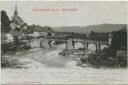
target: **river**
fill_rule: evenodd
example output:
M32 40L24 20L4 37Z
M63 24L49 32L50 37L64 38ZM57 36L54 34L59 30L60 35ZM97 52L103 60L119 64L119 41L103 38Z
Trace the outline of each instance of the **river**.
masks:
M23 66L26 68L16 69L12 69L8 68L6 69L2 69L2 78L1 80L3 84L12 83L12 84L17 83L23 83L24 85L27 83L31 83L29 84L35 83L40 84L81 84L79 83L86 84L98 84L106 82L110 82L109 78L110 79L115 79L120 80L125 83L126 79L126 73L125 69L122 73L122 70L110 69L96 69L89 67L85 68L77 66L76 67L76 62L69 57L66 57L58 55L58 54L65 46L65 44L60 44L62 45L58 45L54 48L46 49L38 48L34 48L30 50L22 52L18 52L14 55L11 57L18 57L21 63L23 63ZM121 82L115 81L111 84L118 84ZM109 79L105 81L104 80L104 79ZM97 79L98 77L98 81Z
M65 50L65 44L62 44L58 45L54 46L56 47L44 49L42 48L33 48L29 50L25 51L20 51L15 54L16 55L11 55L12 58L18 58L20 63L24 64L22 66L28 69L35 69L50 68L72 68L77 67L76 64L76 62L69 56L63 56L59 55L59 51L60 53L64 48Z
M23 66L24 67L25 67L29 69L32 68L36 69L43 68L78 68L78 66L76 66L76 61L71 58L75 56L72 55L68 56L63 56L59 55L59 51L60 53L64 48L65 50L66 45L64 44L55 45L55 47L51 48L45 48L47 49L40 48L40 40L36 39L38 40L34 40L30 43L31 47L33 47L32 49L25 51L21 51L17 52L14 56L13 54L13 58L18 58L21 64L22 62ZM76 45L75 43L75 48L82 48L83 45L81 43L77 43Z

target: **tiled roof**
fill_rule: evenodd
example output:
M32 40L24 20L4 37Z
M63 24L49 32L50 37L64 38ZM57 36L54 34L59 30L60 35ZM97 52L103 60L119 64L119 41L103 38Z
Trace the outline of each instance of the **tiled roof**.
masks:
M13 35L11 36L21 36L23 34L20 32L16 31L12 31L9 33Z

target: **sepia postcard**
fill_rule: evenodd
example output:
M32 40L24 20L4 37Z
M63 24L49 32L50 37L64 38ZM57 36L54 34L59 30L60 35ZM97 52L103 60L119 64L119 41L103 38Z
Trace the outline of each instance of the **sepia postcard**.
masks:
M106 84L113 85L118 84L123 85L128 85L127 54L127 8L127 1L33 1L20 0L18 1L0 1L1 15L1 77L1 85L33 85L62 84L76 84L78 85L83 84L87 85L92 84L102 85Z

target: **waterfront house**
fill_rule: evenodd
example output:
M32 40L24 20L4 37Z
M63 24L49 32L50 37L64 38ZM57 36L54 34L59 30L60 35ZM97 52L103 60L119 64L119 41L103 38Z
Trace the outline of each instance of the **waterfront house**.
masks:
M12 35L13 34L7 33L6 36L6 42L13 42L13 38L14 39Z
M40 33L39 35L39 32L33 32L32 36L35 38L39 37Z

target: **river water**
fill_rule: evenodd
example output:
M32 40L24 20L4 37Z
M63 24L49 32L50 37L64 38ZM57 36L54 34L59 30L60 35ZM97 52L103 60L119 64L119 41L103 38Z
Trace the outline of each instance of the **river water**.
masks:
M39 46L39 41L35 41L30 45L33 45L34 48L31 49L26 51L20 51L18 52L14 55L13 56L11 55L12 58L19 58L20 63L21 63L24 65L22 66L28 69L35 69L50 68L72 68L76 67L75 64L77 63L73 60L72 59L72 58L68 56L63 56L59 55L59 51L60 53L64 48L65 50L65 44L56 45L55 47L51 48L44 49L36 46ZM8 56L10 56L9 54Z
M65 48L65 44L59 44L61 45L57 45L53 48L46 49L38 48L34 48L27 51L22 51L18 52L14 55L11 57L18 58L25 68L21 69L12 69L6 68L8 69L2 69L2 78L1 80L3 84L11 83L13 84L19 82L23 83L25 85L26 83L24 82L30 82L30 84L33 82L37 82L37 84L76 84L105 84L103 83L109 84L107 83L114 84L120 84L120 81L115 81L117 80L121 80L122 83L126 83L126 71L117 70L111 69L96 69L89 67L85 68L76 66L76 64L75 60L72 60L69 56L67 57L62 56L58 55L61 50ZM111 83L110 79L114 79L115 80Z
M30 47L31 45L32 49L26 51L22 51L18 52L14 55L13 56L13 57L18 58L19 58L20 62L24 64L25 67L29 68L33 67L31 68L38 68L36 67L41 68L43 67L48 68L65 68L69 67L73 68L76 67L76 62L71 58L75 56L72 55L68 56L63 56L59 55L59 51L60 53L64 48L65 50L66 45L64 44L54 45L56 46L52 48L48 48L46 49L40 48L40 41L39 39L35 39L30 42ZM76 45L75 43L75 48L83 48L82 44L81 43L77 43Z

